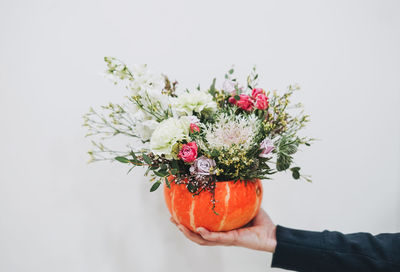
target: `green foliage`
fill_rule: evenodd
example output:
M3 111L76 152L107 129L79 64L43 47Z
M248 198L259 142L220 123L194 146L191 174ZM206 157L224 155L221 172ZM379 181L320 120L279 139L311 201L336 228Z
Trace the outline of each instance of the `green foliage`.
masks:
M116 160L122 163L130 163L130 160L124 157L118 156L119 157L115 157L115 161Z
M153 192L158 189L161 184L161 181L156 181L152 186L150 189L150 192Z
M309 146L314 139L305 137L299 137L299 132L309 121L309 117L303 113L301 104L293 104L291 101L293 93L300 88L292 84L281 96L275 91L267 91L266 94L269 100L269 107L265 110L256 109L251 112L247 112L228 102L232 94L216 87L216 79L214 78L208 90L218 107L217 114L202 115L194 113L203 125L216 124L218 115L223 113L232 116L242 116L247 119L252 115L257 116L257 129L252 136L252 144L245 149L239 144L233 144L228 148L209 148L204 140L205 134L203 127L199 133L192 133L181 144L194 140L199 146L198 157L203 155L215 160L216 166L213 170L212 179L207 180L210 189L215 182L227 180L250 180L258 178L269 179L275 172L290 170L293 179L297 180L301 178L311 182L310 177L300 174L300 167L295 166L294 155L299 149L301 145ZM130 167L128 173L136 166L146 166L146 175L150 174L153 183L150 190L152 192L158 189L163 181L170 188L169 176L173 174L175 182L179 183L187 179L186 188L194 194L198 194L203 189L189 172L191 164L184 162L180 159L156 155L148 149L137 150L127 146L128 151L117 151L104 145L102 141L120 135L141 140L144 143L149 141L142 139L135 129L137 124L128 106L110 103L101 107L101 112L91 109L84 117L84 125L88 130L88 137L95 136L100 137L101 141L92 141L94 149L90 151L91 161L110 160L126 164ZM157 101L147 96L134 94L128 95L128 101L134 105L147 116L158 122L173 116L171 105L164 107ZM124 63L114 58L104 57L107 65L107 73L113 76L115 83L119 80L124 82L129 90L129 85L136 77ZM240 94L249 92L258 85L259 76L254 66L244 85L239 85L238 81L234 76L234 69L229 69L224 77L235 84L236 94L232 97L236 100L240 100ZM266 157L260 157L260 143L267 138L271 139L274 144L274 150ZM176 91L177 81L173 82L164 76L165 84L162 93L172 97L177 97ZM201 90L199 84L197 90Z

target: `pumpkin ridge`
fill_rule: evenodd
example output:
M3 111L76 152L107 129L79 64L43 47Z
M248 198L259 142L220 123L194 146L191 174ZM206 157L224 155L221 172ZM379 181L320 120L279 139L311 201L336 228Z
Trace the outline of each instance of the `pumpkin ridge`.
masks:
M190 223L190 225L194 231L196 229L195 222L194 212L195 206L195 202L193 198L191 205L189 213Z
M227 181L225 185L226 191L225 199L224 203L225 207L224 214L219 226L219 231L221 231L223 229L226 219L228 215L228 211L230 195L230 187L228 182Z
M174 200L175 202L175 193L176 191L175 187L173 191L172 189L171 204L172 216L177 223L178 221L178 219L176 214L175 205Z

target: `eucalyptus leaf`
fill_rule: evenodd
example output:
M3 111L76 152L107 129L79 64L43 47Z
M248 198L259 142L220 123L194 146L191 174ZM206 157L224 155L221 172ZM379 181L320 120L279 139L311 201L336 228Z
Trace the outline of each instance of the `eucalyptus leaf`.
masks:
M157 190L161 183L162 182L158 181L154 183L150 189L150 192L152 192L156 190Z
M116 160L122 163L130 163L130 160L124 157L120 156L116 157L115 156L115 160Z
M170 183L167 177L165 177L165 183L166 185L170 190L171 186L170 188Z
M151 164L152 162L149 156L143 153L142 155L143 159L147 164Z

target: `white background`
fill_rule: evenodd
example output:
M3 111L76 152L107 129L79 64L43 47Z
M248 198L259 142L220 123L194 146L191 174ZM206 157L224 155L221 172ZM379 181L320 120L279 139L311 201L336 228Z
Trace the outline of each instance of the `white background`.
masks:
M38 271L42 272L205 271L279 271L270 268L271 254L238 248L200 247L185 239L171 223L160 190L152 194L148 192L150 186L140 169L127 175L125 165L104 163L86 165L89 142L84 136L81 117L90 107L120 101L126 93L98 75L104 70L103 55L115 56L129 63L148 63L154 71L163 72L180 81L181 86L193 88L198 82L207 87L215 75L221 81L224 74L234 63L242 79L254 64L259 68L262 86L267 89L284 89L289 83L299 83L303 90L295 98L304 103L313 120L303 133L321 140L297 155L297 161L304 173L312 174L313 183L293 181L288 173L264 182L265 191L263 205L276 223L289 227L316 230L330 229L345 232L400 232L400 144L400 81L400 1L388 1L125 1L121 0L17 1L0 0L0 272Z

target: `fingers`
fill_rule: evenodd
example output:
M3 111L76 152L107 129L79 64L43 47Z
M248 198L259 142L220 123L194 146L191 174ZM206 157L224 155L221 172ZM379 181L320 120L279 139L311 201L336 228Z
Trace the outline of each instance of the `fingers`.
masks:
M180 231L184 234L186 238L200 245L206 245L210 246L217 245L233 245L237 239L237 231L221 232L211 232L204 228L200 227L196 229L198 234L193 232L184 226L178 223L171 216L170 221L178 227Z
M200 227L197 230L203 239L212 242L223 245L233 245L236 239L236 235L238 233L234 230L235 231L221 232L211 232L204 228Z
M200 245L206 245L211 246L216 245L216 243L203 239L202 236L191 231L184 226L179 224L177 225L180 231L190 240Z

